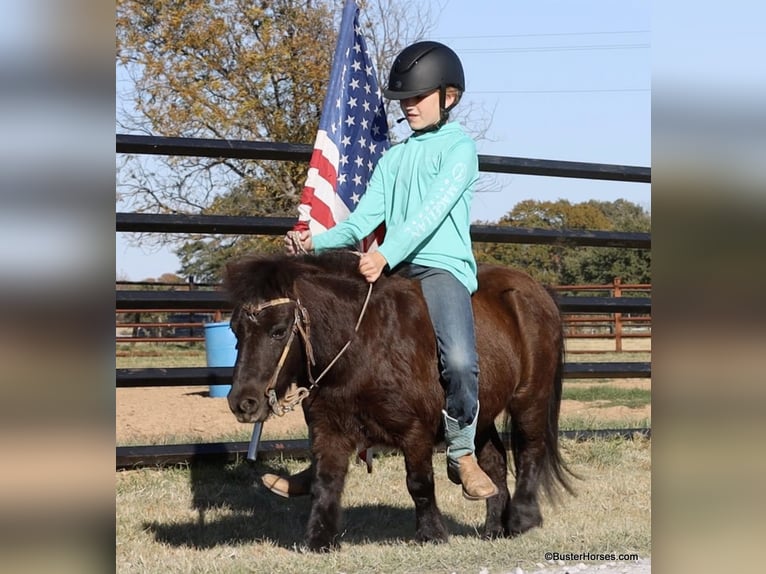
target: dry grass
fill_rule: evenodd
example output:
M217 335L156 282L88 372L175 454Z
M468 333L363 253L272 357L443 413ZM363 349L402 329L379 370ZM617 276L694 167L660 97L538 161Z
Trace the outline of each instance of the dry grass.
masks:
M565 457L584 480L577 482L578 497L566 497L558 508L544 504L545 525L516 539L485 541L477 536L484 517L484 504L464 501L458 488L446 479L444 454L434 455L438 499L452 537L447 545L419 545L412 542L414 534L414 508L405 487L403 459L395 454L376 458L374 473L368 475L363 467L351 465L344 497L344 528L341 550L323 556L304 552L302 544L309 505L308 499L284 500L265 491L257 478L265 470L296 471L307 463L292 460L159 470L145 469L117 473L117 571L122 572L310 572L314 573L417 572L479 572L483 567L492 572L510 572L517 566L530 570L545 563L544 552L634 552L644 556L650 555L650 441L638 439L631 441L616 440L562 441Z
M166 368L185 367L206 367L205 349L203 343L117 343L116 348L116 368L147 368L162 367Z
M636 408L650 403L651 397L651 390L633 387L631 388L623 388L606 385L589 385L585 386L565 385L562 397L563 400L574 400L586 402L596 402L603 407L622 405L632 408Z
M434 455L438 500L452 538L447 545L419 545L411 542L415 532L413 503L406 490L403 459L396 455L376 457L374 474L368 475L363 467L351 465L344 497L344 528L341 551L320 555L305 552L302 545L309 506L308 499L285 500L266 492L257 477L265 471L294 472L305 467L306 461L291 460L124 471L116 473L116 566L118 572L160 572L379 573L447 573L512 572L517 566L531 571L546 564L545 552L637 553L643 557L651 555L650 521L651 464L650 441L636 437L634 441L595 439L583 442L562 440L562 449L573 470L585 479L576 483L578 497L566 497L556 509L546 502L543 507L544 526L515 539L483 541L478 534L484 519L484 504L464 501L458 488L446 480L444 453ZM205 366L203 347L144 345L118 347L117 368L168 367ZM562 415L561 430L650 427L650 419L607 420L591 415ZM567 361L651 361L651 346L636 353L569 353ZM569 379L565 385L580 393L595 381ZM600 350L601 341L592 344L577 340L578 351ZM249 440L250 426L230 439ZM183 437L166 437L162 442L189 442ZM305 437L305 427L299 427L292 438ZM597 386L612 386L612 381L602 381Z

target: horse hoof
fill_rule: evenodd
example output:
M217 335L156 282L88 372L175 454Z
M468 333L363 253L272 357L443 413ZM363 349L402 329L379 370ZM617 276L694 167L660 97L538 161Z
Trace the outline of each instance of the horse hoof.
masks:
M449 536L445 530L440 532L432 532L416 533L415 540L417 543L424 544L439 544L448 542Z
M500 528L496 528L498 529L486 530L482 533L482 538L486 540L492 540L504 538L508 536L504 529Z
M335 537L328 539L325 537L309 538L306 543L309 550L316 553L328 553L339 549L340 545Z
M431 544L443 544L448 542L448 536L442 537L418 536L415 537L415 542L422 545Z
M317 543L317 544L308 541L307 545L310 551L316 553L329 553L338 550L339 546L336 544L331 544Z
M542 517L538 515L539 516L523 519L511 520L508 530L508 537L515 537L520 535L535 527L539 527L543 525Z

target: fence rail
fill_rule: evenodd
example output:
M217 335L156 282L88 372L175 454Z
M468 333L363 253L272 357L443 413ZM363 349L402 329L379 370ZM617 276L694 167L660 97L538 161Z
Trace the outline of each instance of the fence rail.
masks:
M116 153L135 154L187 156L260 160L274 160L308 162L313 149L312 145L260 141L222 140L199 138L181 138L117 134L116 139ZM647 167L562 161L487 155L479 154L478 159L480 171L496 173L508 173L556 177L649 183L651 179L651 169Z
M152 214L117 212L116 217L116 231L121 232L168 233L201 233L247 235L283 235L293 227L295 218L170 214ZM561 244L569 246L588 246L649 249L651 245L650 233L634 232L609 232L603 231L534 229L505 226L471 225L471 240L478 242L539 244Z
M121 446L116 447L116 469L130 469L142 467L153 467L195 463L199 461L224 463L244 460L251 443L241 442L225 442L167 445ZM258 460L279 459L285 457L304 459L310 457L310 442L306 439L289 439L285 440L260 441L258 449ZM651 438L651 428L627 428L623 429L567 430L558 432L560 437L575 440L585 440L595 437L619 437L629 441L637 437ZM506 433L500 433L501 440L508 441L511 437ZM436 450L443 452L443 447L439 446Z
M164 368L116 369L116 387L121 388L230 385L233 371L233 367L177 367L173 368ZM590 362L581 363L568 363L564 365L564 378L588 379L621 378L649 378L651 374L651 362L612 362L608 363Z
M159 308L171 310L183 309L193 307L202 310L224 310L232 308L225 293L218 291L197 291L181 292L117 290L116 295L116 306L120 311ZM651 313L651 299L647 297L585 297L565 296L557 298L561 311L567 313L608 313L612 312L635 313Z

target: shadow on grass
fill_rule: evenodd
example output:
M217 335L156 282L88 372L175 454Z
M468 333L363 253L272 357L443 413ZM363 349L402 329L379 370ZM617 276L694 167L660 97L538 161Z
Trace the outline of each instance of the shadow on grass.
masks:
M256 542L268 542L287 549L300 550L304 542L305 531L310 509L310 496L287 499L272 494L260 483L260 475L265 472L286 473L286 469L259 464L221 465L195 464L190 467L193 504L198 516L194 521L146 522L142 527L151 532L158 542L173 546L206 549L221 545L233 545ZM415 536L415 510L410 500L410 506L404 508L383 504L357 506L343 509L340 544L357 544L371 542L412 541ZM452 536L477 536L474 526L456 521L445 515L446 528Z

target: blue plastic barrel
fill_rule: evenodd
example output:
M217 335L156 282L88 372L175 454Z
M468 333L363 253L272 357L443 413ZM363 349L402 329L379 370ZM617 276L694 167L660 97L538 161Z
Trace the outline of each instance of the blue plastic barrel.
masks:
M236 360L236 338L230 327L230 323L226 321L224 322L218 322L208 323L204 325L205 335L205 344L207 367L234 367ZM231 385L209 385L209 397L226 397L231 389Z

